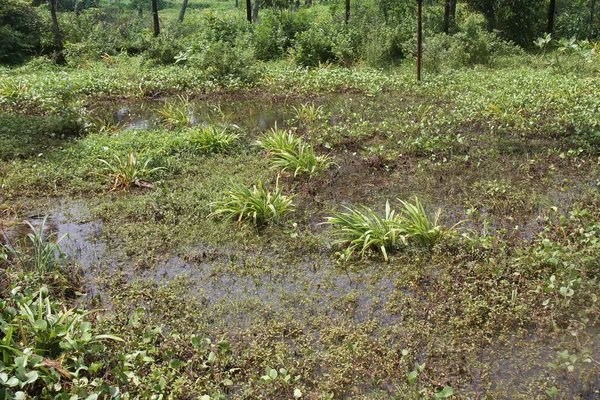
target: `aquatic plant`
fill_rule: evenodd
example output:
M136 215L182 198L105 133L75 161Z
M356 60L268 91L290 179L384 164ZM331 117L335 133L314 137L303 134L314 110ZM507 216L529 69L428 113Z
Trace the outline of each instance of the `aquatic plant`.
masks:
M11 255L22 269L27 272L36 272L42 277L46 272L54 270L56 266L56 256L62 254L59 244L67 235L58 236L57 232L48 232L47 221L49 215L46 215L36 229L29 221L24 221L31 231L26 236L21 243L15 244L8 243L2 246L2 253L6 256Z
M350 256L357 250L362 257L369 250L373 248L378 249L384 257L385 261L389 261L388 251L396 249L401 245L406 245L406 240L405 233L401 225L401 220L394 210L392 210L388 201L386 202L385 213L383 216L364 205L356 208L345 207L348 212L338 212L327 218L324 224L335 225L333 233L338 239L334 243L348 245L346 256Z
M273 193L265 189L261 181L257 184L250 188L240 184L234 184L232 189L224 193L224 198L211 204L214 210L210 215L222 215L236 219L239 224L252 223L257 226L272 222L276 222L282 219L286 215L294 210L293 196L287 196L283 194L283 190L277 184Z
M160 108L156 110L162 117L163 123L170 127L177 127L192 126L192 115L190 111L191 105L189 98L179 95L176 101L168 101Z
M164 167L158 167L150 168L149 165L152 159L141 156L136 156L132 150L125 160L115 153L114 156L116 163L107 161L103 159L97 159L107 167L100 175L108 177L113 181L112 190L120 189L127 190L133 185L144 187L152 186L149 183L142 180L152 175L153 173L164 169Z
M300 105L298 108L297 106L292 107L296 115L296 120L301 121L305 123L313 123L319 120L323 113L323 106L317 106L313 103L308 103Z
M399 200L403 207L401 210L402 215L401 222L402 228L408 238L413 242L421 246L433 246L444 234L442 227L438 225L441 209L439 209L435 212L433 220L428 217L422 204L419 199L415 196L415 203L411 204L405 201Z
M273 128L270 135L267 135L257 141L258 145L267 151L273 167L285 171L293 171L293 176L306 175L310 176L322 173L334 164L332 158L327 155L315 155L313 147L299 138L295 136L289 131L281 131Z
M190 141L193 146L204 153L222 153L228 150L235 142L238 139L239 135L232 133L228 133L227 127L219 127L212 125L210 126L205 126L197 128L192 128L189 132Z
M446 233L454 229L456 225L450 229L444 230L438 223L441 210L436 211L433 220L429 219L420 200L415 195L415 203L413 204L400 200L403 207L398 213L390 207L389 200L386 203L384 216L365 206L360 206L356 208L345 207L347 212L336 213L326 219L324 224L335 225L333 235L338 238L334 243L348 245L345 256L350 256L358 249L362 257L370 248L378 248L388 262L388 251L397 249L402 245L413 243L423 247L431 247Z
M296 136L289 130L281 130L276 127L270 130L270 133L265 135L255 143L269 153L288 152L294 152L302 142L300 138Z

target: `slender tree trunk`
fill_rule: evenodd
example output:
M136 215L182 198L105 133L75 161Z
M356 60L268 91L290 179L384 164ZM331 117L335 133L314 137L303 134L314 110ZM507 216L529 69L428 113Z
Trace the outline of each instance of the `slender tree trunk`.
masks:
M66 62L63 51L63 41L57 17L57 7L56 0L49 0L50 9L51 13L54 48L56 60L57 64L64 65Z
M312 0L305 0L305 5L307 8L311 6L312 6Z
M553 33L554 27L555 12L556 4L556 0L550 0L549 6L548 9L548 16L546 33L551 34Z
M594 12L595 14L595 0L590 0L590 36L592 36L593 37L595 29L595 17Z
M254 3L252 11L252 19L255 23L258 19L258 16L260 4L260 0L254 0Z
M450 0L445 0L444 16L443 23L443 31L445 34L449 34L450 18Z
M178 19L180 23L182 23L184 19L185 13L188 5L188 1L190 0L183 0L182 6L179 14L179 18ZM237 6L237 0L236 1L236 8Z
M152 11L153 17L153 25L154 37L157 37L160 33L160 27L158 15L158 7L157 0L151 0Z
M495 11L493 7L491 7L488 12L487 14L488 30L490 32L494 31L494 30L496 27L496 16Z
M349 21L350 15L350 0L345 0L345 24L347 25Z
M421 74L422 52L422 0L417 0L417 80L420 81L421 79Z
M235 8L238 8L239 6L239 0L235 0Z
M250 23L252 23L252 9L251 0L246 0L246 5L247 21Z

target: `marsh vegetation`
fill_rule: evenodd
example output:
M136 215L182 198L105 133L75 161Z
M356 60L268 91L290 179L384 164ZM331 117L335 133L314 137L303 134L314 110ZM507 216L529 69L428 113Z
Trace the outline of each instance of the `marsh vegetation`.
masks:
M357 3L346 27L341 2L261 9L257 21L246 23L242 11L223 1L207 4L190 1L183 24L178 22L179 4L163 3L160 35L153 38L145 3L58 13L65 37L66 66L55 65L43 42L18 48L21 64L0 70L0 398L226 399L553 398L591 399L600 396L600 151L600 60L591 29L571 41L526 31L528 43L513 44L507 14L498 14L497 31L487 32L486 17L474 2L460 3L448 35L442 31L443 3L427 2L423 81L414 77L413 4ZM576 34L566 12L557 15L555 36ZM43 21L50 18L43 6L32 10ZM31 56L34 48L49 55Z

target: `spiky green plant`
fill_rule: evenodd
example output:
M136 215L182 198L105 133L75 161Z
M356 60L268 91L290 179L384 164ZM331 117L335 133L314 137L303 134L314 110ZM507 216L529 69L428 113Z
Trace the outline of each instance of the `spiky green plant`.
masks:
M313 103L308 103L300 105L299 107L292 107L296 115L296 119L303 122L308 123L313 123L319 120L323 113L323 106L317 106Z
M47 225L48 214L46 215L36 229L29 221L24 221L31 231L17 247L9 243L2 246L8 254L13 256L23 270L29 272L37 272L41 277L47 272L55 269L57 256L62 254L59 244L67 235L58 236L57 232L49 232Z
M148 186L148 184L142 182L142 179L146 179L154 173L165 168L159 167L150 168L149 166L151 159L144 156L136 156L132 150L126 159L121 159L118 154L114 154L114 158L116 162L112 162L102 159L98 159L106 168L98 175L109 177L113 182L111 190L119 189L128 190L132 185L143 186Z
M450 230L444 231L442 227L438 225L441 209L436 210L432 220L429 218L420 200L415 195L415 203L411 204L405 201L399 200L403 207L401 211L402 215L402 224L403 228L410 240L418 245L426 247L430 247L437 243L444 233L453 229L453 226Z
M191 129L189 133L190 141L194 147L205 153L222 153L228 150L235 142L238 138L240 136L234 133L229 133L227 127L219 127L211 125Z
M314 151L312 146L306 143L300 143L294 152L283 151L275 152L270 155L271 162L274 168L278 168L282 171L293 171L294 176L303 175L311 176L320 174L333 165L334 163L331 157L327 155L315 155Z
M324 224L334 225L334 234L337 238L334 243L348 245L347 251L349 256L358 250L362 257L369 250L373 248L378 249L384 257L385 261L389 261L388 251L395 249L402 245L406 244L405 232L402 227L401 222L393 209L392 211L389 202L386 202L385 213L383 216L364 205L356 208L345 207L348 212L339 212L328 218Z
M272 193L265 188L260 180L256 186L255 184L252 188L239 184L234 184L232 189L223 193L226 197L210 204L214 211L210 215L223 215L237 220L238 224L251 223L257 226L263 225L272 222L277 222L286 215L294 210L293 197L284 195L282 190L277 184L275 189Z
M270 130L270 133L257 140L256 144L271 154L273 153L286 152L295 152L298 147L302 142L300 138L296 137L290 130L281 130L276 127Z
M177 101L168 101L160 108L156 110L161 116L163 123L170 127L178 127L191 126L192 124L191 104L188 97L178 96Z
M334 163L331 157L327 155L323 155L319 156L315 155L313 147L299 138L295 136L289 131L281 131L274 128L270 134L265 136L256 143L267 151L273 167L285 171L293 171L294 176L302 175L306 175L310 176L321 173L331 167Z

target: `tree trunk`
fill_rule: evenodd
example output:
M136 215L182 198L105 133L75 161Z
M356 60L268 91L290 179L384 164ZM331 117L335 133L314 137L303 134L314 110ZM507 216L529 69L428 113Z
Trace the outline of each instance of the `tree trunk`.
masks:
M238 8L239 6L239 0L235 0L235 8Z
M347 25L349 21L350 15L350 0L345 0L345 24Z
M590 36L592 37L594 36L595 26L595 14L594 16L595 10L595 0L590 0Z
M444 16L443 23L443 31L445 34L449 34L450 16L450 0L445 0Z
M188 5L188 1L190 0L183 0L182 6L179 14L179 18L178 19L180 23L182 23L184 19L185 13ZM237 6L237 0L236 1L236 8Z
M260 4L260 0L255 0L254 3L252 11L252 19L255 23L258 19L258 15Z
M496 18L495 11L493 7L492 7L487 11L488 32L493 32L496 27Z
M154 37L157 37L160 33L160 28L158 14L158 9L157 0L151 0L152 11L153 17L153 23Z
M417 0L417 80L420 81L421 79L421 73L422 51L422 0Z
M551 34L553 33L554 26L555 12L556 4L556 0L550 0L549 6L548 9L548 18L547 22L548 22L547 26L546 33Z
M62 34L61 34L57 17L57 7L56 0L49 0L50 9L51 13L52 24L53 38L53 45L57 64L62 65L66 64L66 60L63 53L63 45Z
M246 4L247 20L250 23L252 23L252 9L251 0L246 0Z

